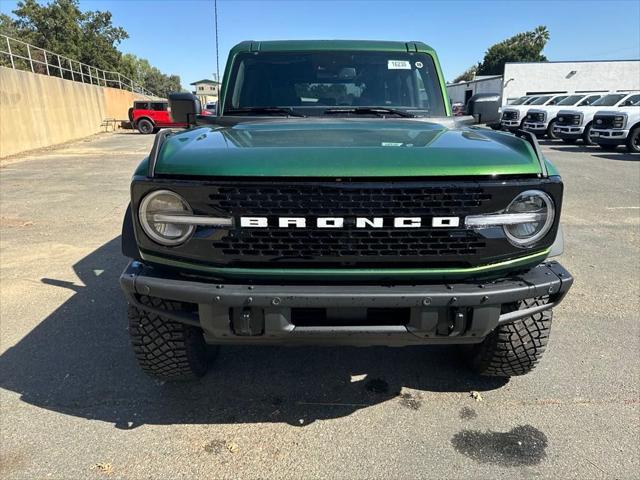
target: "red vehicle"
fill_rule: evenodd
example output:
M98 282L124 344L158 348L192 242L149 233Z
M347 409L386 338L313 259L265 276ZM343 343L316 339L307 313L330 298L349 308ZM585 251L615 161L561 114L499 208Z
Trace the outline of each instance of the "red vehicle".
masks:
M128 114L133 128L137 129L140 133L147 134L153 133L161 128L172 127L179 128L188 126L183 123L176 123L172 121L168 107L168 101L135 101L133 107L130 108Z

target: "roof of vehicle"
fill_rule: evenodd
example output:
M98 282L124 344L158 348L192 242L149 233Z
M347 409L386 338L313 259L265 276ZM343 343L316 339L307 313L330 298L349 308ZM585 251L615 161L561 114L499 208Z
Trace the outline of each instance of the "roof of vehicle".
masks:
M231 54L246 51L265 51L269 52L286 51L333 51L337 50L352 51L364 50L369 51L421 52L434 53L434 49L422 42L414 41L405 42L397 41L357 40L276 40L274 41L243 41L232 48Z

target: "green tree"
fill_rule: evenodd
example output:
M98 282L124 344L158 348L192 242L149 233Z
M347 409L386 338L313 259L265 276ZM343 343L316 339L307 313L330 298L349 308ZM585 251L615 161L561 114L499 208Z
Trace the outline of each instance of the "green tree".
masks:
M478 64L476 75L502 75L504 72L504 65L508 62L536 62L547 61L547 58L541 53L550 37L548 29L544 26L539 26L532 31L520 33L490 47L485 54L483 61Z
M122 54L117 47L128 35L124 29L113 25L111 12L105 11L80 11L79 0L54 0L46 4L41 4L36 0L21 0L14 11L15 19L4 14L0 14L0 32L11 37L100 69L119 72L153 93L164 96L171 91L181 90L180 77L176 75L166 75L152 65L146 60L130 54ZM35 59L44 60L42 52L31 52ZM66 72L60 75L71 79L70 73ZM43 67L36 64L35 68L43 73ZM0 64L7 64L8 59L3 58ZM27 52L16 52L25 56Z
M456 83L464 81L469 81L473 80L476 74L477 66L474 66L470 67L461 74L456 77L453 81L453 83Z

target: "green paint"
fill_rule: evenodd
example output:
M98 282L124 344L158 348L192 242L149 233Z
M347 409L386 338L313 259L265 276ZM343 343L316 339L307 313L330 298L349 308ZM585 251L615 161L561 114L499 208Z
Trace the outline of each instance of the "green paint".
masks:
M156 166L156 173L170 175L276 177L387 177L526 175L539 174L539 165L530 145L512 135L479 128L450 128L423 120L370 118L364 119L319 117L247 122L231 127L203 127L183 131L168 138L161 151Z
M279 268L228 268L214 267L183 261L172 260L141 251L142 258L149 262L174 267L183 270L191 270L230 279L253 280L266 280L270 279L287 280L362 280L366 281L387 280L424 280L442 278L462 278L474 276L495 274L521 267L534 266L540 263L550 253L550 247L542 251L527 255L519 258L471 268L443 268L439 269L407 268L352 269L348 268L315 269Z

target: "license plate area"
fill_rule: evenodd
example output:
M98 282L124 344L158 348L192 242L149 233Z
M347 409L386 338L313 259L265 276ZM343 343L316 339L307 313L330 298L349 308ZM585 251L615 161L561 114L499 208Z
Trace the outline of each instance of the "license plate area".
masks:
M409 323L411 316L411 308L361 308L291 308L291 323L296 326L308 327L315 326L379 326L390 325L403 326Z

